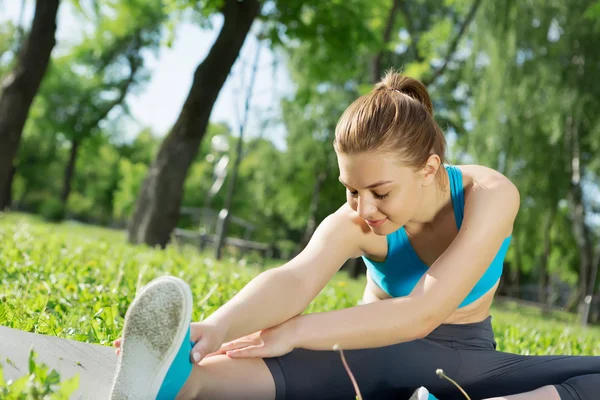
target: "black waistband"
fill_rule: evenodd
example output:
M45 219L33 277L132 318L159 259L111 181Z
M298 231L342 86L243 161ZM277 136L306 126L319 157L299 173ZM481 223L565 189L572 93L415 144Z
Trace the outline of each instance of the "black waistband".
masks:
M494 339L494 334L492 326L492 317L488 316L487 318L479 322L463 324L442 324L428 335L427 338L436 341L450 343L455 347L460 348L496 348L496 343Z

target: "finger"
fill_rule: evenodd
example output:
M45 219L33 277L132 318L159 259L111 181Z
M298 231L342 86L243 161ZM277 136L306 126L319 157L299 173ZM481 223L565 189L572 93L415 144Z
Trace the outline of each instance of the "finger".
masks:
M113 342L113 344L115 347L120 347L122 343L122 338L119 338L117 339Z
M214 352L214 347L201 338L196 342L191 351L190 356L190 361L197 364L204 358L205 358L207 354Z
M233 341L222 344L220 348L214 352L210 353L212 355L225 354L225 352L229 350L233 350L249 346L250 345L254 345L259 343L255 340L239 339Z
M246 347L260 344L262 342L255 340L241 340L237 341L234 341L223 344L219 350L222 351L234 350Z
M262 343L257 345L249 346L235 350L227 351L226 355L232 358L239 358L262 357L268 357L267 349Z
M227 353L224 351L217 351L206 355L204 358L204 359L215 356L221 355L225 355Z

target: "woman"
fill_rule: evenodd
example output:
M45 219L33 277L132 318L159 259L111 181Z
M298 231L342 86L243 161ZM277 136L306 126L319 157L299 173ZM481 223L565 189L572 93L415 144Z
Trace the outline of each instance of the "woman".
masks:
M548 400L592 399L600 389L600 357L520 356L496 351L489 312L498 283L520 202L518 190L506 177L491 169L477 165L454 167L445 164L445 138L434 120L431 101L425 87L416 80L389 72L370 94L360 97L344 112L336 129L334 146L338 159L341 182L346 188L347 202L321 223L305 250L286 265L261 273L227 303L203 321L191 324L191 294L186 284L176 278L161 278L149 284L135 299L126 316L123 339L114 341L121 358L113 389L113 398L244 399L355 399L353 384L333 346L341 347L365 399L407 399L411 394L420 399L463 399L456 387L435 375L438 368L458 382L473 399ZM363 257L369 272L362 305L336 311L300 315L349 257Z

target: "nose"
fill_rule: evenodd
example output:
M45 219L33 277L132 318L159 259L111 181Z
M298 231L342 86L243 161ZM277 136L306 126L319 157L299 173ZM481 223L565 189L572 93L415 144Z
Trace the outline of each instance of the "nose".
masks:
M357 201L357 211L361 218L365 219L369 219L374 215L376 214L377 209L375 205L371 202L365 199L359 198Z

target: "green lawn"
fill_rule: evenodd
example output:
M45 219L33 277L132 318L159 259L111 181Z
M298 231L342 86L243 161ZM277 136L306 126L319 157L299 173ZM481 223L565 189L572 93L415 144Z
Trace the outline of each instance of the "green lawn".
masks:
M260 267L243 266L233 261L214 262L209 253L201 254L190 248L171 246L164 250L126 244L124 232L72 223L50 224L32 216L20 214L0 214L0 266L2 286L0 292L0 325L23 330L109 346L113 340L120 336L124 315L138 288L158 276L168 274L178 276L190 283L196 304L193 313L194 320L201 320L229 299L260 271ZM573 324L564 324L564 318L549 319L528 308L513 307L493 308L494 327L500 350L524 354L541 354L600 355L600 328L581 329ZM350 281L344 273L339 273L310 304L307 312L324 311L354 306L361 297L364 280Z

